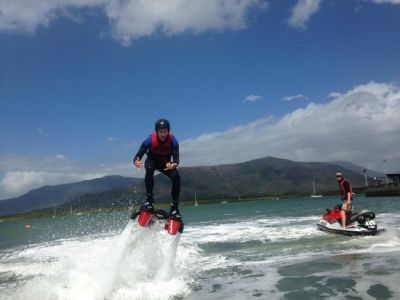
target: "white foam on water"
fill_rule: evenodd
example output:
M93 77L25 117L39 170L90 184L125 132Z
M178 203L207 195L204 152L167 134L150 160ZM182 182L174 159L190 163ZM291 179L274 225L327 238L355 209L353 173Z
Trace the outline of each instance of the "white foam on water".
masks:
M279 266L328 256L355 253L368 253L387 252L400 250L400 236L398 228L400 217L395 214L388 222L389 216L380 216L384 225L391 228L376 236L352 238L327 234L316 229L315 224L319 217L314 216L304 217L273 218L259 217L253 220L237 219L222 220L218 223L198 223L194 226L187 225L181 240L181 235L172 236L167 234L159 224L150 228L138 228L135 223L130 223L120 235L105 236L99 235L41 244L23 250L19 249L4 255L0 264L0 272L12 272L19 278L26 278L26 282L10 287L7 292L6 299L133 299L170 299L174 297L181 297L191 299L209 299L216 295L221 299L243 299L260 291L261 298L276 299L282 295L276 289L275 285L282 277L277 271ZM208 253L199 246L205 243L213 243L259 241L263 243L279 243L289 241L297 241L303 238L311 239L315 238L327 245L301 250L295 256L286 249L258 260L241 261L223 254ZM205 291L195 292L190 290L190 286L199 282L205 286ZM254 277L235 273L234 268L251 271ZM221 289L213 293L212 288L217 285L221 285ZM299 247L290 242L285 247Z
M129 222L126 228L120 235L100 238L95 237L72 240L65 240L37 245L27 249L10 253L0 264L0 271L13 273L15 277L23 280L7 288L6 299L105 299L168 299L175 295L184 295L188 293L188 282L185 277L184 269L180 268L179 272L175 272L173 267L180 236L176 238L171 236L157 226L153 228L137 228L135 223ZM163 276L156 276L162 271ZM169 252L173 250L173 255ZM185 264L180 262L181 266Z
M215 224L201 224L195 227L187 227L185 233L189 235L187 238L192 239L198 243L215 242L238 241L243 242L251 240L270 241L297 239L303 237L318 236L323 234L315 228L315 222L320 218L314 217L305 217L303 218L277 218L271 219L267 218L261 219L257 219L250 221L244 221L238 220L234 222Z
M284 276L277 271L282 266L340 255L355 254L369 254L399 251L400 247L399 232L394 225L394 230L388 230L376 236L356 237L349 237L334 235L317 230L315 224L321 218L317 216L307 216L309 217L269 218L263 217L252 220L235 219L227 220L217 223L201 223L194 226L186 226L184 246L187 251L187 274L194 277L195 283L201 284L201 291L190 293L188 299L208 299L212 298L225 299L243 299L257 297L264 299L280 299L285 294L277 289L276 285ZM266 255L260 260L254 261L251 255L257 253L250 252L249 260L238 260L231 255L235 250L226 252L208 253L198 246L202 244L213 243L247 242L245 241L260 241L264 243L281 244L288 248L281 249L279 254L275 253L270 256ZM333 272L333 277L344 277L348 275L342 269ZM299 240L305 238L308 248L302 250ZM328 276L330 272L315 272L319 276ZM315 243L322 243L314 248L309 248L315 238ZM295 256L290 251L292 247L297 247ZM366 293L360 293L366 299L371 297ZM370 281L368 277L364 280L366 287ZM388 227L389 223L377 221ZM399 222L390 220L398 226ZM361 287L357 286L355 295ZM294 244L285 242L294 240Z
M280 275L277 271L281 266L298 262L325 258L338 255L386 253L400 251L400 232L394 225L393 230L387 230L375 236L349 237L330 234L317 230L315 224L320 217L314 216L299 218L275 218L271 219L263 218L250 221L239 220L235 223L230 220L224 223L214 224L204 223L194 227L186 226L185 241L193 250L192 264L196 266L196 272L204 274L211 274L200 280L205 292L193 294L189 299L208 299L214 295L218 295L218 299L243 299L248 298L252 295L257 295L262 298L275 299L282 297L283 293L277 290L276 283L285 276ZM322 245L313 249L308 248L294 256L289 249L284 249L277 255L266 256L261 260L238 261L232 257L228 258L219 252L217 255L208 254L194 245L196 244L242 242L256 240L268 243L279 243L290 240L296 241L302 238L318 238L318 242L322 242ZM236 274L235 267L251 273L248 277ZM334 273L338 278L349 275L339 270ZM319 276L327 276L333 274L318 272ZM369 299L369 295L365 293L359 293ZM367 277L365 285L370 282ZM395 224L400 224L392 219ZM213 286L218 286L215 291ZM227 270L228 274L221 270Z

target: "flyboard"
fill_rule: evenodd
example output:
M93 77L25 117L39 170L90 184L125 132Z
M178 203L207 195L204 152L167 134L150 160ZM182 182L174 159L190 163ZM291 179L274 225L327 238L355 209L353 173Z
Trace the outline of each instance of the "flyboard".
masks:
M161 220L166 221L164 225L164 229L171 235L175 235L178 233L183 234L184 224L181 218L173 218L167 211L160 209L149 210L141 209L137 209L139 210L134 210L130 217L130 219L134 220L138 217L138 222L137 222L140 227L150 227L154 225L156 220Z

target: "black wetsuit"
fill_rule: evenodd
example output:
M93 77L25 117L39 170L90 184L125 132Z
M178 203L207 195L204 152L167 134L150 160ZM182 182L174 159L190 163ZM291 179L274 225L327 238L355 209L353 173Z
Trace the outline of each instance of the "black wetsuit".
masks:
M145 177L145 181L146 191L148 195L152 195L154 186L154 174L156 169L171 179L172 183L171 195L172 199L172 205L177 208L179 200L180 188L180 175L177 169L165 170L167 162L170 162L179 164L179 144L176 138L171 133L167 139L163 142L157 138L155 132L147 138L142 144L134 158L134 162L137 158L141 160L144 154L148 154L145 163L145 168L146 172ZM161 152L157 151L162 148Z

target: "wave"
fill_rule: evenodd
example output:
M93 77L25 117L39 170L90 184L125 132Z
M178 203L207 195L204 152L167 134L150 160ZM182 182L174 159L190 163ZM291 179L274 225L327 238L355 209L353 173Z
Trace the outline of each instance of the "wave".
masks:
M179 239L174 239L158 228L138 228L130 222L120 235L109 237L97 237L58 241L36 245L20 251L15 250L3 256L0 265L0 280L2 286L8 285L3 294L9 299L145 299L168 299L173 295L185 295L188 291L188 282L172 268L175 257L170 253L177 250Z
M400 251L400 216L396 214L380 214L376 220L386 228L385 232L377 236L352 238L327 234L316 229L315 225L319 216L295 217L270 217L260 216L254 219L231 217L215 222L199 222L187 225L180 241L162 231L161 225L141 230L131 221L120 234L94 234L71 239L65 239L2 251L0 266L0 292L8 299L142 299L169 299L173 297L209 299L211 293L218 293L218 298L242 299L251 294L275 299L281 293L273 286L285 276L280 273L284 266L311 260L345 256L396 252ZM232 290L224 290L225 285L230 286ZM234 289L229 283L235 282ZM318 276L325 273L315 272Z

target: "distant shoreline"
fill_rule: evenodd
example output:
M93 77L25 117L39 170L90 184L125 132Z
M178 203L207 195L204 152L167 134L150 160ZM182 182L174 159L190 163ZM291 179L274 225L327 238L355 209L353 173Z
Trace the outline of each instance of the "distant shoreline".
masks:
M77 209L72 211L68 210L62 210L54 212L53 208L45 209L41 210L10 215L0 217L0 222L4 222L51 217L62 217L74 215L80 215L105 212L108 211L120 211L128 209L128 206L116 206L112 207L97 207L82 209ZM276 195L260 196L248 197L234 198L206 199L198 200L199 206L206 204L219 204L229 202L259 201L275 201L284 199L305 198L311 196L307 194L286 194L284 195ZM194 200L183 200L179 202L181 206L194 206ZM158 202L156 207L164 209L169 207L169 202ZM327 193L323 196L334 196L338 193ZM134 205L131 207L137 207L140 205Z
M368 188L365 193L367 197L389 196L400 196L400 186L390 185L385 185L383 186L373 186Z

